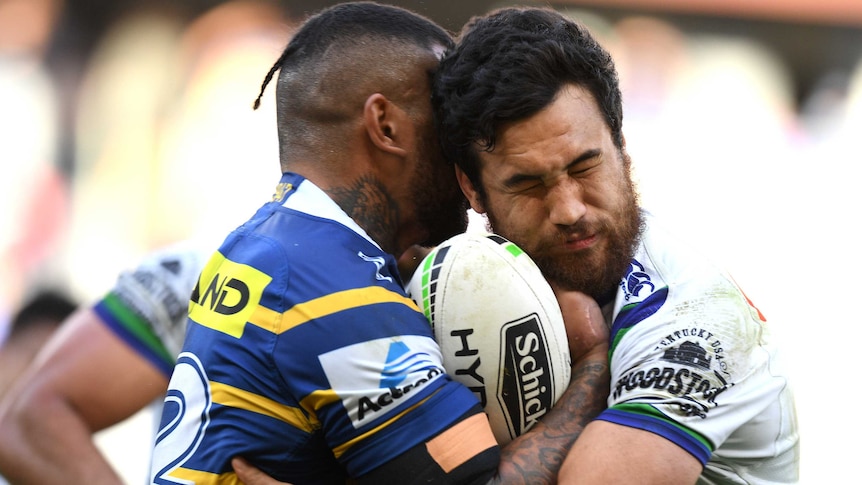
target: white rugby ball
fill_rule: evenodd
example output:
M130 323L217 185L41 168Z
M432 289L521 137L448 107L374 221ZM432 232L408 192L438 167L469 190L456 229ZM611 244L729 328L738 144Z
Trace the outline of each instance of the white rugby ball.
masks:
M555 404L570 383L571 361L565 327L560 308L551 288L532 259L512 242L493 234L469 232L449 238L426 256L408 284L408 292L429 320L442 351L444 367L453 378L470 388L481 400L498 443L504 445L529 429Z

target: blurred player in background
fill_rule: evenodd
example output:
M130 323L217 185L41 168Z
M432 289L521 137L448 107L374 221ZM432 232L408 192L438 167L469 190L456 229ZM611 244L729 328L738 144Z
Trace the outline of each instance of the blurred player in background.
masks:
M59 292L48 290L42 290L24 303L14 314L11 319L9 333L5 341L0 342L0 402L33 362L40 351L66 318L76 307L71 299ZM0 470L0 484L6 484L2 470ZM0 435L5 437L0 441L6 441L5 435L0 429Z
M260 84L260 70L268 68L294 27L283 8L271 1L233 0L207 8L176 9L167 2L143 2L130 9L116 8L116 16L95 48L84 79L76 131L80 150L76 171L74 225L67 246L72 285L97 298L130 256L168 241L203 238L236 227L257 204L258 187L272 190L271 177L247 162L235 177L224 177L240 157L277 154L269 112L274 116L274 106L267 102L258 113L250 108L249 96ZM27 438L0 443L0 471L11 465L25 483L119 483L146 479L153 433L118 429L123 446L105 447L95 432L124 420L157 399L159 407L185 330L189 295L211 247L200 253L191 245L182 245L148 256L137 269L123 275L109 295L91 308L82 309L52 344L52 351L31 374L13 402L3 403L2 432L20 433ZM210 211L211 194L231 191L230 203ZM179 261L179 275L161 268L162 259ZM147 456L125 456L140 448L146 450ZM140 463L141 470L130 470L122 465ZM134 296L120 301L115 294ZM278 173L269 164L265 173ZM115 216L120 205L124 217ZM245 193L255 193L253 203ZM129 293L130 285L140 291Z
M44 290L37 293L15 312L11 319L9 332L5 339L0 345L0 399L4 396L17 379L32 362L40 350L69 314L73 312L76 306L71 299L59 292L48 290Z
M188 307L188 300L209 251L189 243L173 246L151 254L135 269L121 274L112 290L94 305L81 308L71 315L46 346L35 365L30 367L0 404L0 473L13 483L62 484L66 483L119 484L123 482L101 454L92 438L93 433L124 420L163 395L175 360L183 341ZM139 437L151 441L152 436Z

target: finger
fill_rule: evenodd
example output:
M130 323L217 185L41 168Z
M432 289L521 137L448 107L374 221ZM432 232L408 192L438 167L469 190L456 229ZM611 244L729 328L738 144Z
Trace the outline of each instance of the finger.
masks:
M265 484L266 482L261 479L266 476L258 469L254 467L246 460L240 457L234 457L231 462L232 466L240 481L247 485Z
M281 482L265 474L264 472L252 465L245 459L241 457L234 457L231 462L233 468L240 482L246 485L292 485L286 482Z
M568 340L573 360L577 360L584 354L594 347L607 343L608 335L608 329L598 305L592 298L580 292L564 291L555 291L565 322Z

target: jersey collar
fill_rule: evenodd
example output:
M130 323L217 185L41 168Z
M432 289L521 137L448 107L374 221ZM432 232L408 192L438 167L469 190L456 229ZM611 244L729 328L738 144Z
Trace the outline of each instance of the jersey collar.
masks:
M287 196L282 204L284 207L324 219L328 219L341 224L357 233L379 249L381 248L369 235L320 188L300 175L291 173L285 173L282 178L282 183L291 183L294 188L293 193Z

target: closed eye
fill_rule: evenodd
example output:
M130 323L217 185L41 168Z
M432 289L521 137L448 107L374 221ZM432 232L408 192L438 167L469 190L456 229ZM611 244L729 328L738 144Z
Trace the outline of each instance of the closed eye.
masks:
M543 181L541 177L537 176L522 174L517 174L504 181L503 186L510 192L516 193L525 192L539 187L543 185Z
M567 170L570 174L580 174L586 172L600 164L601 160L601 151L597 149L593 149L585 152L574 160L568 165Z
M545 186L545 179L543 176L531 174L525 174L516 174L503 181L503 187L508 191L512 193L521 193L530 191ZM565 168L566 172L571 176L577 176L587 174L601 163L601 151L598 149L592 149L584 152L568 164Z

